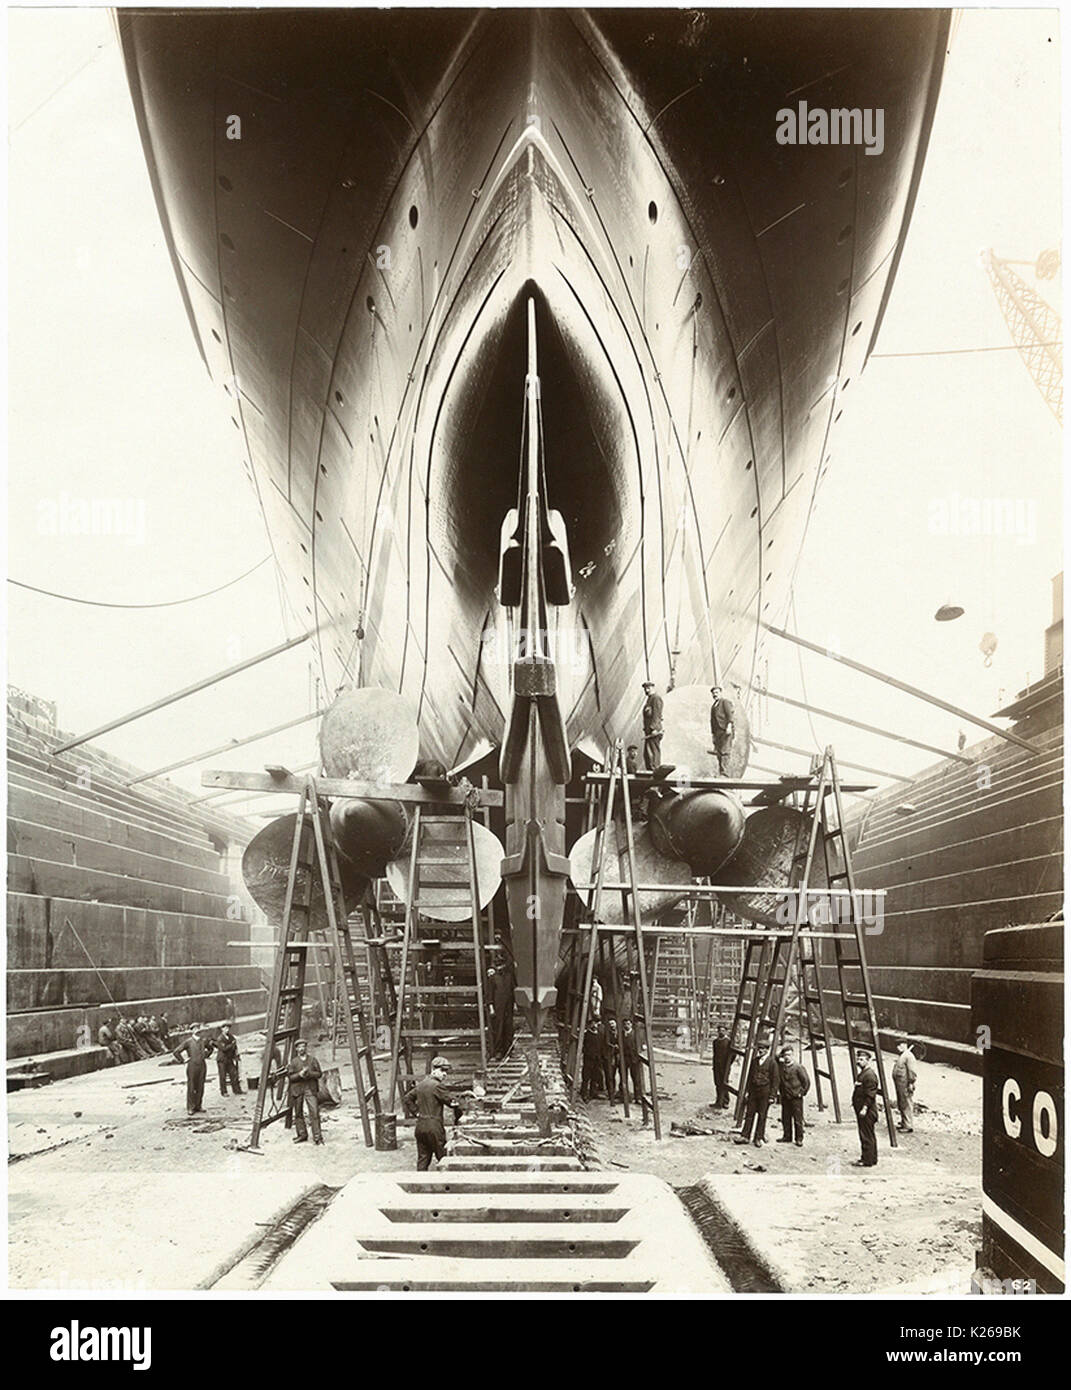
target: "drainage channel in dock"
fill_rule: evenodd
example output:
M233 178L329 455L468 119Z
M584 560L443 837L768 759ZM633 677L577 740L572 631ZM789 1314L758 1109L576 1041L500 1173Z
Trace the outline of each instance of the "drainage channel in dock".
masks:
M783 1293L784 1289L768 1266L755 1251L739 1228L712 1197L702 1184L675 1188L676 1193L710 1251L728 1279L733 1291L739 1293Z

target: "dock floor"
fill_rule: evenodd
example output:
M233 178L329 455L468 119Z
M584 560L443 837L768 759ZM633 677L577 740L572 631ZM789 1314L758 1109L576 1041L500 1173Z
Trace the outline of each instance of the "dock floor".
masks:
M789 1292L947 1292L973 1266L979 1226L980 1079L947 1067L921 1063L918 1095L929 1105L894 1154L880 1132L878 1170L854 1170L855 1128L809 1106L805 1148L771 1143L761 1150L732 1144L726 1112L713 1112L709 1064L659 1058L664 1138L659 1144L637 1116L595 1099L572 1111L587 1151L583 1160L533 1140L534 1112L527 1100L511 1106L498 1136L493 1116L471 1116L459 1129L444 1168L417 1175L412 1129L399 1125L397 1151L366 1149L350 1106L324 1113L324 1146L296 1145L281 1123L265 1130L260 1154L246 1152L253 1096L221 1098L211 1071L203 1116L185 1117L183 1067L153 1059L9 1094L9 1278L12 1289L117 1291L350 1286L452 1284L460 1288L516 1281L518 1266L485 1253L505 1229L528 1244L527 1267L545 1286L650 1285L650 1290L715 1294L731 1288L674 1191L704 1186ZM319 1202L307 1226L260 1262L257 1252L265 1238ZM257 1038L241 1038L246 1075L256 1070ZM601 1238L634 1246L593 1253L590 1242ZM689 1122L714 1134L687 1137L670 1131ZM313 1268L325 1242L339 1254ZM591 1221L589 1212L625 1212L611 1221ZM561 1211L562 1221L541 1219L544 1210Z

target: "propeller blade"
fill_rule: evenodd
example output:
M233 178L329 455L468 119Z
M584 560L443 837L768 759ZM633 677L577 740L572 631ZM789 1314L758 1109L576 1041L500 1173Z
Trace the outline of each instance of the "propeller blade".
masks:
M723 689L723 696L732 702L734 731L724 773L720 772L711 731L711 707L713 703L710 686L689 685L676 687L665 694L663 708L664 734L661 747L662 762L674 764L677 778L726 776L738 778L743 776L750 758L750 725L739 691L734 688Z
M451 880L451 886L422 886L419 862L416 886L420 916L442 922L460 922L472 917L468 845L455 839L436 846L434 858L451 861L427 866L427 877L436 881ZM501 840L481 824L475 821L472 825L479 907L484 908L494 896L501 882L501 864L504 852ZM410 851L405 849L387 864L386 875L394 894L408 905L409 893ZM426 823L422 828L423 844L433 843L440 835L447 836L453 827Z
M335 700L322 719L319 736L322 764L325 776L388 784L403 782L409 777L419 757L419 734L415 710L407 699L390 690L368 687L346 692Z
M784 910L786 898L783 890L791 885L793 874L793 862L799 842L806 846L806 839L800 840L809 831L810 819L794 808L778 805L757 810L747 820L743 840L735 855L718 873L719 882L767 888L768 892L745 894L719 894L720 899L730 911L747 920L769 926L787 925ZM819 853L813 863L810 887L825 887L824 864Z
M293 812L279 817L263 828L247 845L242 858L242 875L249 893L273 925L281 925L284 910L288 876L297 814ZM370 881L339 855L339 867L346 910L351 911L362 898ZM318 872L314 871L311 922L314 930L325 931L328 926L323 894ZM307 870L299 868L295 888L295 901L303 901L306 888L305 878Z
M647 825L634 826L635 863L638 882L650 884L664 883L678 886L691 880L691 872L687 863L663 854L653 842ZM614 822L608 832L603 861L603 883L627 883L629 879L629 862L624 828ZM597 830L590 830L577 841L570 852L571 876L574 884L594 884L596 867L593 862ZM641 920L649 923L661 912L674 905L682 895L678 892L649 891L639 893ZM623 908L621 891L603 890L599 920L614 925L631 923L631 910L626 914ZM593 889L579 894L591 907L596 893Z

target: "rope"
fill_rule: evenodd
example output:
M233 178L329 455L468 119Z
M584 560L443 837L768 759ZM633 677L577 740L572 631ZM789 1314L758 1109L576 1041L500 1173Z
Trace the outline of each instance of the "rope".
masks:
M269 562L273 556L268 555L237 577L213 589L179 599L154 603L128 604L93 600L75 596L57 593L10 578L6 582L16 587L59 600L84 605L123 610L140 610L164 608L182 605L215 595L237 584Z

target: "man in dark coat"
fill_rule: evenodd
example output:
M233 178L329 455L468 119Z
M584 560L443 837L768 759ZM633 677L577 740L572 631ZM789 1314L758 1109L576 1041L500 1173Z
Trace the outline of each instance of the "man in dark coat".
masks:
M604 1039L602 1022L597 1018L589 1017L585 1029L583 1044L581 1099L587 1101L600 1092L604 1076L603 1055Z
M738 1144L747 1144L752 1137L752 1126L754 1125L754 1147L761 1147L765 1142L765 1129L768 1110L773 1096L779 1092L779 1067L772 1050L772 1039L762 1038L758 1045L748 1078L746 1108L741 1134L733 1140Z
M714 752L718 758L719 775L727 777L729 760L732 749L734 730L734 708L732 702L722 695L720 686L711 687L712 703L710 714L710 726Z
M730 1102L729 1079L732 1056L732 1045L725 1026L718 1024L713 1045L713 1074L716 1093L715 1105L719 1108L727 1108Z
M856 1115L861 1148L861 1158L853 1162L853 1166L876 1166L878 1161L876 1138L876 1126L878 1115L876 1099L879 1089L878 1077L872 1061L872 1054L866 1049L856 1049L857 1078L852 1097L852 1105Z
M614 1104L617 1093L618 1073L620 1069L620 1047L617 1020L611 1017L605 1021L603 1032L602 1064L606 1087L607 1098L610 1104Z
M622 1038L625 1062L628 1076L622 1078L622 1089L631 1080L634 1101L643 1107L646 1116L646 1102L643 1072L644 1066L642 1051L644 1045L642 1032L635 1027L632 1019L624 1018L622 1025Z
M203 1097L206 1074L206 1060L213 1050L213 1043L205 1041L201 1035L199 1025L195 1023L191 1026L190 1035L186 1042L180 1044L172 1053L180 1062L184 1051L187 1055L186 1071L187 1083L187 1095L186 1102L188 1116L203 1112Z
M794 1142L796 1146L803 1146L804 1122L804 1099L810 1088L810 1078L805 1068L793 1059L791 1047L784 1047L780 1055L780 1082L782 1137L776 1142L783 1143Z
M307 1041L299 1040L294 1045L294 1053L288 1065L291 1111L297 1132L294 1138L295 1143L306 1142L308 1138L305 1115L307 1109L315 1145L323 1144L320 1122L318 1090L322 1069L317 1059L309 1054Z
M414 1088L417 1116L415 1135L418 1156L417 1167L419 1171L429 1171L432 1157L440 1162L446 1153L446 1135L443 1115L445 1106L450 1105L455 1111L455 1123L462 1106L448 1092L445 1085L450 1069L450 1063L444 1057L438 1056L433 1059L430 1072Z
M642 712L644 740L644 761L646 769L653 771L661 764L661 744L664 731L663 726L663 701L652 682L644 682L643 687L645 698Z
M215 1043L220 1090L223 1097L227 1096L229 1083L235 1095L241 1094L242 1086L239 1071L239 1045L231 1030L230 1023L223 1023Z
M488 1003L491 1011L492 1029L492 1052L494 1058L504 1057L509 1050L513 1039L514 981L507 962L500 959L495 967L488 971Z

